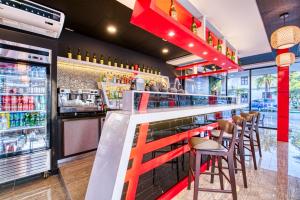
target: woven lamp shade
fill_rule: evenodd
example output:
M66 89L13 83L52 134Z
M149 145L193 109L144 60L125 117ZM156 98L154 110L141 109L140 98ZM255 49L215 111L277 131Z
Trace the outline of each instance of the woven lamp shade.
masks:
M276 62L277 66L286 67L284 66L289 66L294 63L295 63L295 54L291 52L286 52L288 53L283 53L276 56Z
M300 28L296 26L286 26L282 27L273 32L271 36L271 46L275 49L284 49L289 48L299 43L300 43Z

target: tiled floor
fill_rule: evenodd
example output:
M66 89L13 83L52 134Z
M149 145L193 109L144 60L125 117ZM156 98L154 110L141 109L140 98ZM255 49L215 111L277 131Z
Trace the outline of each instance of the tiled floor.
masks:
M262 131L263 155L262 159L258 159L259 170L253 170L252 163L248 161L247 171L248 183L248 188L244 190L240 174L237 175L238 193L238 199L241 200L300 200L300 149L291 144L283 143L277 143L276 139L276 131L267 130ZM19 199L32 200L62 200L66 199L83 200L85 195L94 157L93 155L85 158L65 164L60 168L60 172L62 180L60 181L58 176L52 176L45 180L44 179L38 180L18 186L9 188L4 190L0 190L0 200L15 200ZM220 200L232 199L230 194L222 194L199 192L199 199ZM193 190L183 190L178 196L173 199L177 200L188 200L192 199ZM216 176L214 185L208 182L209 177L204 175L200 180L201 185L206 186L219 187L218 179ZM286 156L288 151L290 156Z

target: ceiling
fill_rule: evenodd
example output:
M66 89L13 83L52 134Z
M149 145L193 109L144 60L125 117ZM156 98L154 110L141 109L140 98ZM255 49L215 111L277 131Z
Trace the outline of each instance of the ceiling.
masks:
M79 0L74 0L70 1L64 0L33 0L36 2L49 7L64 12L66 16L65 23L65 27L72 29L76 32L115 44L150 55L165 61L187 55L187 52L135 26L130 24L130 20L132 11L131 9L121 4L115 0L91 0L87 1ZM116 35L111 35L107 33L106 28L109 24L115 25L118 30ZM168 54L162 54L162 49L166 47L170 50Z
M125 47L134 50L147 54L166 61L173 61L180 66L180 62L177 58L189 55L189 53L131 24L130 23L131 14L136 0L91 0L87 1L79 0L74 0L70 1L64 0L33 0L39 3L64 12L66 16L65 27L71 28L76 32ZM196 17L203 13L207 18L222 34L226 36L231 45L239 50L241 57L248 57L248 56L271 52L269 41L270 34L277 28L284 24L278 17L282 12L289 12L290 16L287 20L287 24L291 24L300 26L300 0L225 0L213 0L209 1L205 0L177 0L181 2L188 2L188 6L193 6L193 13ZM107 33L106 28L110 24L117 26L118 30L117 35L111 35ZM161 50L166 46L169 50L169 54L162 54ZM197 61L202 58L191 56L192 61ZM188 59L184 57L183 62L188 63Z

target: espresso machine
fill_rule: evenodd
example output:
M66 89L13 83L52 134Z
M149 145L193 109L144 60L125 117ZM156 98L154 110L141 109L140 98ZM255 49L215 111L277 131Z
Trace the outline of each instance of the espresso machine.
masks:
M101 99L98 90L81 89L75 90L60 88L58 90L58 112L61 113L69 113L86 112L90 112L99 111L101 107Z

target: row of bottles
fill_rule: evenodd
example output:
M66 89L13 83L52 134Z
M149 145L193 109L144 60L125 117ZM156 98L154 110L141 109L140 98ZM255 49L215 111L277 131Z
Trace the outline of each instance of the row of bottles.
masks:
M85 61L90 62L102 64L107 64L105 65L116 67L129 69L146 73L161 75L161 74L160 70L153 67L143 66L145 65L132 64L130 65L127 60L124 64L122 60L117 61L119 60L117 58L113 59L110 57L106 58L108 59L106 61L103 55L98 56L100 57L98 59L95 52L91 58L90 55L88 51L86 51L85 57ZM76 55L76 59L78 60L82 60L82 56L80 48L79 48ZM73 59L73 56L71 48L69 48L67 53L67 57L71 59Z
M100 73L100 82L107 82L119 84L130 84L131 82L134 78L132 75L127 75L113 74L112 72L108 73L110 72L106 72L104 73Z
M0 116L0 130L6 130L12 128L24 127L35 126L44 126L46 122L46 113L42 113L34 112L31 113L27 112L17 112L15 113L1 113Z
M217 40L217 44L214 44L213 39L212 33L209 31L208 31L206 40L208 44L209 45L213 47L218 51L222 53L222 41L219 39ZM169 14L173 19L177 21L178 19L176 8L174 1L175 0L171 0L171 5L169 10ZM190 28L193 34L200 37L198 30L198 27L194 17L192 17L192 23ZM226 56L231 60L235 62L235 53L232 51L227 47L226 50Z

